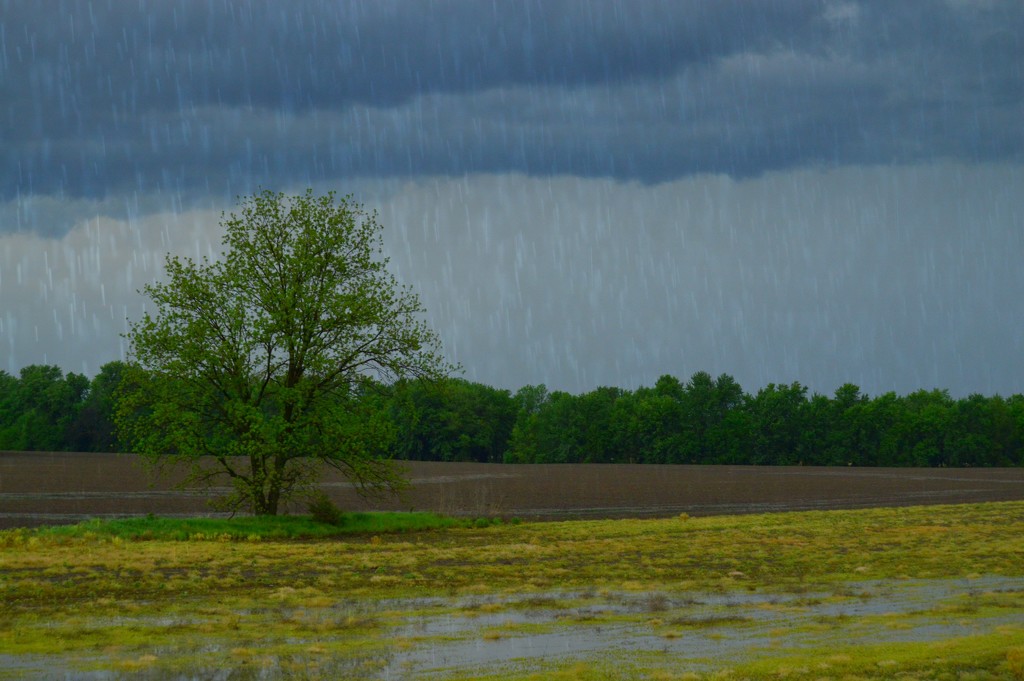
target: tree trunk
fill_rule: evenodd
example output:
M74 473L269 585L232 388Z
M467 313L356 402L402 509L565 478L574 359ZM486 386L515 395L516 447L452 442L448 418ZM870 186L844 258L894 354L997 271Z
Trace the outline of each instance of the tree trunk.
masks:
M277 515L282 489L283 472L286 461L279 453L274 456L273 467L270 473L268 482L265 505L266 509L265 515Z
M259 476L254 472L253 477L248 482L251 508L254 515L261 516L277 516L278 505L280 494L280 478L273 473L266 477Z

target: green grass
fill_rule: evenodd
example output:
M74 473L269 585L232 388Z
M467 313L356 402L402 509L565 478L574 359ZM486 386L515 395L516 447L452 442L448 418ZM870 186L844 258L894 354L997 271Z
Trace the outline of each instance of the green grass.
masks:
M0 652L16 671L0 670L0 678L69 675L84 671L145 672L148 678L202 677L225 666L258 671L264 678L377 678L390 656L459 644L500 647L525 636L561 632L612 631L641 647L590 651L573 658L533 658L504 667L456 666L430 678L722 680L757 679L929 679L955 681L1024 678L1024 628L1014 616L1024 604L1024 580L1024 543L1024 502L712 517L510 524L449 518L425 513L360 513L343 515L336 526L307 517L204 519L139 518L0 532ZM958 595L905 612L816 617L815 608L858 603L858 593L911 593L923 583L963 585ZM742 659L716 659L714 647L694 660L670 652L677 639L762 636ZM762 607L796 619L763 626L751 606L699 604L711 594L718 599L752 593L781 600ZM885 635L933 625L951 627L949 635L921 641L886 640ZM440 623L469 622L460 632L409 628L430 617ZM1010 585L986 592L986 578Z
M756 680L779 681L1018 681L1024 678L1024 649L1020 646L1022 630L1006 630L980 635L934 642L845 647L840 643L831 648L805 650L797 654L779 653L751 663L725 664L714 670L695 671L659 652L613 653L584 662L574 661L549 664L536 671L501 670L496 673L450 674L445 681L752 681Z
M229 518L165 518L152 516L109 520L92 519L75 525L53 526L19 532L39 538L117 538L128 541L152 540L171 541L195 541L210 540L231 541L324 539L339 536L364 534L371 535L414 532L464 527L484 527L502 522L498 519L476 519L456 518L423 512L361 512L341 514L339 522L332 524L316 521L309 516L249 516Z

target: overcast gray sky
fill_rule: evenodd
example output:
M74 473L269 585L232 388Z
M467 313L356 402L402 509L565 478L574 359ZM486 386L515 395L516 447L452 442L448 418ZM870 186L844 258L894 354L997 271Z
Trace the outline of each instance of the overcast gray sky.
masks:
M138 287L160 275L163 253L217 254L220 212L260 187L289 191L336 189L379 209L395 273L418 290L451 359L463 363L466 378L512 389L531 382L576 392L602 385L649 386L660 374L731 373L749 391L771 382L799 381L822 393L852 381L870 393L940 387L956 393L1024 393L1024 4L1017 0L783 1L600 0L297 2L0 2L0 370L47 362L90 375L126 350L118 334L144 309Z

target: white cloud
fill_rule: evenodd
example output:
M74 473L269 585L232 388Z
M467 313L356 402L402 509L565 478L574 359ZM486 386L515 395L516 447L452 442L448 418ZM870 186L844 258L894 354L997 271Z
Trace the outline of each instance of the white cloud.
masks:
M64 370L94 375L104 362L123 358L126 348L119 334L125 332L128 319L139 319L146 300L136 291L161 275L164 253L173 252L194 257L213 256L219 252L219 238L216 225L219 214L209 210L180 213L158 213L131 220L97 216L80 220L62 239L49 239L25 232L0 236L0 311L0 367L13 374L26 364L59 364Z

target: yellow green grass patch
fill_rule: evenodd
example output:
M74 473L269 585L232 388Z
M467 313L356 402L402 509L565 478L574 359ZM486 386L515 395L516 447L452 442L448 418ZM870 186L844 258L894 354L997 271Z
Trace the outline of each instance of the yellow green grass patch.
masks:
M263 677L443 678L787 678L938 678L929 669L1011 679L1024 662L1020 615L1024 592L1024 503L1014 503L694 518L508 524L292 539L240 531L223 538L126 538L99 525L77 533L17 530L0 533L0 674L31 677L43 671L108 670L112 675L144 670L153 678L199 675L221 663L258 670ZM547 647L560 654L533 654Z

